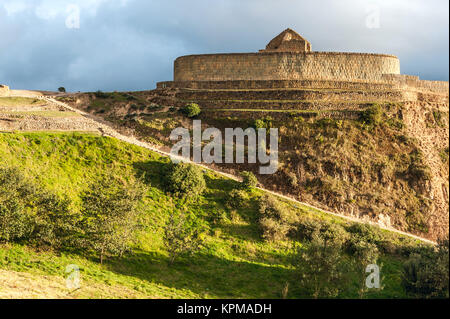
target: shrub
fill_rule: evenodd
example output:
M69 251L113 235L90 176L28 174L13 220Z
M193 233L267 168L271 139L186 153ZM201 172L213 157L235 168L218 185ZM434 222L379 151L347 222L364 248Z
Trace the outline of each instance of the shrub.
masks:
M244 171L240 174L242 178L241 187L243 189L250 190L258 185L258 181L256 177L252 172Z
M310 218L304 218L298 223L297 228L297 232L300 238L301 239L311 241L313 237L313 234L318 231L320 232L320 230L322 227L322 223L316 220L314 220Z
M431 247L427 249L420 254L416 253L412 253L407 261L403 264L403 285L407 291L416 297L421 298L449 298L449 242L448 239L440 241L438 247Z
M286 223L283 223L273 218L265 217L261 217L259 221L260 226L262 230L262 237L266 240L271 241L275 241L286 240L288 233L292 230L292 226Z
M32 218L24 209L23 205L17 201L17 200L13 199L6 202L0 202L0 241L11 242L29 238L33 228L33 222Z
M68 244L71 238L75 237L75 231L76 217L71 212L69 208L71 201L67 199L61 199L53 193L43 190L33 182L24 177L22 173L16 168L2 168L0 171L0 240L9 242L16 241L25 240L29 243L39 247L48 246L57 249L61 248Z
M379 104L373 104L367 108L363 111L362 111L360 115L360 119L363 123L376 126L380 124L381 122L383 113L382 108Z
M367 265L376 264L379 256L379 251L376 244L372 243L363 240L359 240L361 241L354 242L352 246L353 252L353 268L356 273L357 282L359 283L358 292L360 298L363 298L364 294L368 291L365 280L367 276L366 269ZM379 264L378 267L382 267Z
M178 256L186 254L192 254L200 250L203 240L202 234L204 230L204 228L197 219L190 215L180 212L172 212L164 228L163 240L170 257L171 265Z
M94 94L96 98L100 98L105 99L111 96L110 95L110 94L102 92L103 91L99 90L94 93Z
M136 239L136 230L138 226L138 221L142 211L139 207L139 203L143 197L143 186L137 181L126 184L120 180L110 175L107 175L91 184L88 189L81 194L82 204L82 219L80 223L84 232L83 241L84 247L92 249L98 253L102 264L104 256L109 254L122 256L123 253L129 249Z
M180 163L176 164L172 164L169 169L169 172L167 178L167 184L169 191L178 196L185 199L189 198L191 199L195 199L202 194L206 187L206 185L203 173L199 167L188 163Z
M254 128L257 129L265 128L268 129L272 127L272 125L273 119L269 116L266 117L261 119L258 119L254 120L253 125Z
M186 105L181 109L184 115L185 114L187 117L192 118L198 116L201 112L201 110L198 104L194 103L190 103Z
M324 222L322 221L309 218L303 218L296 224L298 234L301 239L311 241L315 233L319 233L325 242L333 242L338 244L342 246L346 244L350 238L350 234L345 230L345 228L337 224Z
M259 215L259 224L262 231L262 237L267 240L272 241L284 240L287 239L287 236L294 228L290 220L290 212L274 197L269 195L265 195L259 199L258 203Z
M34 198L37 191L35 186L27 179L22 174L17 168L5 167L0 167L0 240L10 242L30 238L33 228L33 220L32 211Z
M59 87L58 90L59 92L64 93L66 92L66 89L63 87Z
M67 198L61 198L50 192L43 192L40 195L36 203L36 212L34 216L34 227L31 239L32 243L37 246L47 246L54 249L69 248L77 248L78 246L75 240L78 236L80 231L77 225L80 215L70 210L71 201Z
M298 180L297 175L293 172L286 172L286 176L289 183L292 187L294 187L298 186Z
M256 121L255 119L253 126L257 129L262 128L266 128L266 123L265 121L261 119L257 119Z
M346 286L345 281L347 280L345 264L345 259L342 253L341 246L337 243L329 242L316 231L312 236L310 244L305 249L304 247L298 248L295 257L296 271L299 278L300 286L304 289L306 293L314 298L328 298L338 296Z
M238 209L244 206L246 202L248 199L248 195L244 190L234 189L229 193L229 197L227 199L226 204L225 204L227 208L232 209Z
M433 117L436 123L439 127L445 127L445 123L443 119L443 115L444 113L438 110L433 110Z
M350 250L351 250L353 246L358 244L361 240L369 243L377 244L383 240L382 234L376 229L372 226L365 224L359 223L355 223L347 227L347 231L351 234L350 241Z

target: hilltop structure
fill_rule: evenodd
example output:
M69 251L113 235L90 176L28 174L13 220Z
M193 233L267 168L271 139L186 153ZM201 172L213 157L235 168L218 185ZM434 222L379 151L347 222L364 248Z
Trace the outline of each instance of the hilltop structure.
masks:
M405 87L405 86L435 91L445 94L448 90L448 82L432 81L421 81L418 76L400 75L400 61L396 56L387 54L312 51L311 43L291 29L286 29L267 44L266 48L254 53L232 53L191 55L178 57L174 63L174 81L157 83L158 88L165 88L169 87L178 88L240 88L301 87L304 81L355 82L376 83L389 83L394 86Z

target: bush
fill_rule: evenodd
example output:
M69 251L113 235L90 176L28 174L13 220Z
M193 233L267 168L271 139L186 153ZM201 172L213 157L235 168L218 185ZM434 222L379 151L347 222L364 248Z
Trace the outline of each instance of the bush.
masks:
M201 110L198 104L194 103L190 103L186 105L181 109L184 115L185 114L187 117L192 118L198 116L201 112Z
M91 184L88 189L81 194L82 204L82 219L80 223L84 232L83 241L83 247L92 249L98 253L102 264L104 256L109 254L122 256L125 251L129 250L131 246L135 241L137 236L136 231L142 210L140 209L139 204L143 197L143 186L137 180L127 184L116 178L110 175L107 175Z
M234 189L229 193L229 197L227 199L226 204L225 204L227 208L232 209L238 209L244 206L245 204L248 200L248 194L243 190Z
M354 223L348 227L347 226L347 231L351 234L350 241L350 249L361 241L366 241L364 242L372 243L377 245L383 241L383 237L380 231L372 226L366 224L358 223Z
M171 265L178 256L186 254L192 254L199 251L203 242L202 233L204 232L204 228L197 219L190 215L180 212L172 212L164 228L163 240L170 257Z
M358 292L360 298L363 298L364 294L368 291L365 280L367 276L366 270L367 266L372 264L376 264L379 256L379 251L376 244L361 240L352 244L353 253L353 268L356 273L357 282L359 283ZM381 264L377 266L381 268Z
M206 185L203 173L199 167L188 163L180 163L176 164L172 164L169 169L169 172L167 178L167 184L168 190L177 196L186 199L188 198L192 200L195 199L202 194L206 187Z
M31 239L33 244L40 247L45 246L55 249L69 248L77 248L76 238L77 238L80 232L77 224L81 215L70 210L71 201L66 198L61 198L54 194L49 192L43 192L40 195L36 203L36 212L34 216L34 227Z
M267 129L271 128L273 124L272 125L273 119L269 116L266 117L262 119L258 119L254 120L253 125L254 128L257 129L265 128Z
M31 216L25 211L24 206L15 199L12 199L6 202L0 202L0 241L11 242L18 241L22 239L28 239L32 233L33 225L33 221Z
M300 287L304 289L306 293L314 298L329 298L338 296L346 286L345 281L348 279L346 275L347 270L345 266L346 261L342 253L341 246L337 243L330 242L317 231L313 233L311 242L306 249L302 247L298 249L295 256L295 260L297 271L297 276L299 277Z
M33 183L26 179L19 169L8 167L0 167L0 241L11 242L30 238L33 230L33 217L32 212L33 204L37 190Z
M297 175L293 172L285 172L287 179L291 187L297 187L298 185L298 180Z
M383 113L382 108L379 104L373 104L360 113L360 120L365 124L377 126L381 123Z
M76 220L75 215L71 213L69 206L71 201L67 199L61 199L53 193L46 191L41 187L37 187L35 183L25 178L21 172L16 168L0 168L0 240L8 242L19 241L25 240L29 243L39 247L46 246L56 249L69 245L70 239L74 237Z
M322 221L309 218L305 218L297 223L297 231L300 239L311 241L315 233L319 233L326 242L334 242L342 246L346 244L350 238L350 234L345 230L345 228L337 224L324 222Z
M59 87L58 90L59 92L64 93L66 92L66 89L63 87Z
M261 217L259 221L260 226L262 230L262 236L265 240L272 241L277 241L286 240L289 233L292 229L292 226L286 223L283 223L273 218L265 217Z
M416 297L421 298L449 298L449 242L448 239L439 242L438 247L431 247L425 250L422 250L422 254L412 253L407 261L403 264L403 285L407 291Z
M241 187L243 189L250 190L253 188L257 187L258 183L258 181L256 177L252 172L244 171L240 174L242 178Z
M290 220L290 213L274 196L267 195L260 198L258 202L259 216L259 224L262 231L262 237L267 240L271 241L286 240L288 235L294 228Z
M105 99L111 96L110 95L109 93L105 93L100 90L99 90L94 93L94 94L96 98L100 98Z

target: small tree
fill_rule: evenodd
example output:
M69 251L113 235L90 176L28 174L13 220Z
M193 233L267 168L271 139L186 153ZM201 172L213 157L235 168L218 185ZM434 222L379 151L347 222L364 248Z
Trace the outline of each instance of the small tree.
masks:
M243 189L250 190L253 188L257 187L258 183L258 181L256 177L252 172L244 171L240 174L242 178L241 187Z
M356 272L356 276L358 280L359 285L358 292L360 298L363 298L364 294L368 291L365 280L367 275L366 270L367 266L371 264L376 264L379 256L379 251L376 245L372 243L362 240L358 241L360 242L353 243L352 247L353 253L353 261L354 269ZM377 266L381 268L381 264Z
M343 254L342 247L338 244L330 242L321 236L319 232L315 232L312 237L311 241L306 249L302 247L298 249L296 257L297 261L297 272L300 279L300 285L310 295L314 298L325 298L336 297L343 289L347 280L345 266L345 261Z
M12 242L24 239L29 239L33 230L33 218L31 211L36 192L36 188L22 173L19 169L10 167L0 167L0 241Z
M199 221L192 216L185 213L173 211L170 215L168 220L164 228L164 234L163 236L164 244L170 256L170 263L172 264L177 257L184 254L192 254L199 250L203 241L202 235L203 229Z
M180 197L184 199L188 198L192 200L196 198L201 195L206 187L206 184L203 173L199 167L191 164L185 163L180 163L176 164L173 164L169 169L167 180L167 184L169 191Z
M269 241L274 241L285 240L290 231L294 229L290 222L290 213L275 197L270 195L267 195L260 198L258 202L259 218L259 225L262 231L262 237Z
M182 111L187 117L192 118L198 116L201 112L200 106L198 104L194 103L188 103L190 104L186 104L182 109Z
M382 107L378 104L374 103L366 109L365 110L361 112L360 117L361 121L366 124L376 126L380 124L382 119L383 112Z
M84 231L84 245L94 250L99 254L101 264L106 254L113 254L121 256L125 251L129 249L136 239L136 231L138 226L139 218L142 212L139 206L139 204L143 197L143 187L139 181L133 181L128 184L110 175L107 175L89 186L88 190L81 195L82 203L82 219L81 224Z
M409 259L404 263L403 278L403 285L408 292L419 298L449 298L449 240L447 239L440 241L438 247L431 247L422 251L421 254L414 253L410 255Z
M36 202L36 206L34 218L34 228L32 236L32 242L37 246L47 246L54 249L69 248L74 248L78 247L78 243L76 241L80 233L80 229L78 227L78 222L80 217L79 213L70 209L71 204L71 200L66 197L61 198L53 193L46 191L40 193Z
M64 93L66 92L66 89L63 87L59 87L58 90L59 92Z

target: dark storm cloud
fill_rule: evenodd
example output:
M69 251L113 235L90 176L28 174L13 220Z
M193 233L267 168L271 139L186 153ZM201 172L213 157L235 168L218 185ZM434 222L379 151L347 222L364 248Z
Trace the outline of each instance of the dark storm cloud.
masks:
M291 27L311 41L314 50L368 52L395 54L400 58L402 73L418 75L423 79L448 80L448 26L448 0L395 0L326 0L310 1L288 0L171 0L73 0L69 1L51 0L0 0L0 83L6 83L15 88L53 90L62 85L71 91L98 90L134 90L154 88L155 82L172 79L173 60L180 55L200 53L229 52L253 52L264 47L267 42L287 27ZM66 20L71 15L70 4L76 4L80 9L80 29L66 28ZM367 28L367 21L379 12L379 28Z

